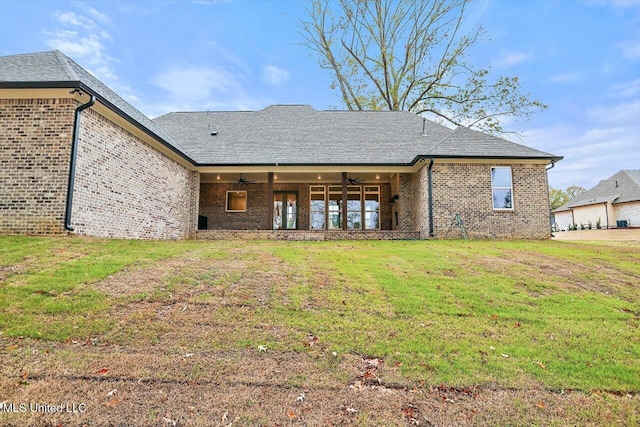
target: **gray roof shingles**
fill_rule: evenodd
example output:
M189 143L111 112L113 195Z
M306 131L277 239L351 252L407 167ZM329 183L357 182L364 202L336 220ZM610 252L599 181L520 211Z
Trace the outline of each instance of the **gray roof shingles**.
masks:
M550 161L563 158L462 127L452 130L408 112L390 111L318 111L307 105L276 105L257 111L211 112L186 112L170 113L151 120L65 55L55 51L0 57L0 87L7 82L46 87L47 83L80 82L136 123L177 150L183 156L197 165L235 165L294 164L298 165L361 164L408 165L420 157L463 157L543 159ZM218 135L212 136L210 131L216 131Z
M609 178L601 181L595 186L554 210L554 212L568 211L572 208L577 207L605 203L613 201L614 204L640 201L640 170L621 170Z

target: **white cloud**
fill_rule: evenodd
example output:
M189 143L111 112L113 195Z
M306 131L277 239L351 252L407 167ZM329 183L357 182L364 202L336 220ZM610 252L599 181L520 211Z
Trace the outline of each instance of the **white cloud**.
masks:
M113 40L109 32L102 28L89 16L71 11L62 12L58 11L53 16L56 28L43 31L43 35L49 40L45 41L49 47L60 50L65 54L76 59L85 60L90 72L100 79L108 81L117 81L117 76L111 64L116 61L108 55L105 42ZM92 8L88 8L88 13L103 22L110 22L110 17Z
M640 115L640 99L622 102L596 105L585 110L584 119L526 131L524 141L525 145L566 157L549 172L550 185L556 188L565 188L571 185L580 185L586 188L594 186L599 180L607 178L622 169L640 169L640 123L637 119Z
M572 72L563 72L555 74L545 80L546 83L565 84L571 84L579 81L583 79L585 75L584 72L574 71Z
M91 7L86 7L86 12L95 19L105 24L109 24L112 22L111 18L107 15Z
M640 78L627 82L621 83L610 86L607 88L609 92L607 95L608 98L629 98L634 97L640 95Z
M191 99L196 101L210 98L214 95L224 95L232 91L239 89L241 85L236 75L229 71L220 67L206 66L197 66L188 65L184 66L173 66L163 71L151 81L152 83L168 92L174 99Z
M500 68L507 68L512 67L531 60L532 56L530 53L524 52L515 52L503 51L501 56L493 61L493 65Z
M621 52L622 58L632 61L636 61L640 60L640 40L630 40L625 42L620 43L616 46Z
M262 70L262 80L270 86L279 87L288 81L290 75L289 71L278 67L273 65L265 65Z
M150 82L167 92L158 97L163 100L155 104L150 104L143 107L144 111L153 117L174 111L232 110L257 110L263 108L272 103L269 99L257 97L245 89L246 76L231 64L224 66L204 66L189 64L181 64L168 67L154 78Z

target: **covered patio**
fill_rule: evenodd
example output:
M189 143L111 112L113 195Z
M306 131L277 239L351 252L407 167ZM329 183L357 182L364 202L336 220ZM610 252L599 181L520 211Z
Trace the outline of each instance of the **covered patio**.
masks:
M412 230L401 230L399 216L400 187L394 184L398 179L398 174L406 172L391 167L357 167L344 171L338 166L315 167L303 166L297 167L287 166L267 168L261 166L216 168L200 174L198 239L255 238L286 240L382 239L419 239L419 233Z

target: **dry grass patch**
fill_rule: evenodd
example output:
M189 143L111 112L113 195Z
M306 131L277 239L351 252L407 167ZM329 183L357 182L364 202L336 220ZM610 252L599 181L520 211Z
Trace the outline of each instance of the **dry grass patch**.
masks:
M0 425L161 425L165 426L256 425L634 425L640 417L637 381L639 348L632 338L638 329L638 289L631 284L640 274L638 252L626 247L611 256L609 248L545 242L377 242L320 244L281 242L163 242L131 244L124 242L76 242L72 251L98 266L95 279L87 279L93 270L60 278L71 298L78 288L96 293L105 308L52 314L5 300L4 315L14 314L41 325L51 321L73 322L61 339L22 339L0 330L0 403L86 404L84 413L0 412ZM19 270L20 258L3 266L17 271L7 278L12 291L22 291L21 282L47 292L46 275L37 272L46 258L35 256L28 269ZM139 256L155 250L158 254L141 262L111 253L124 248ZM68 259L55 268L79 268L78 260ZM79 320L102 326L72 328Z

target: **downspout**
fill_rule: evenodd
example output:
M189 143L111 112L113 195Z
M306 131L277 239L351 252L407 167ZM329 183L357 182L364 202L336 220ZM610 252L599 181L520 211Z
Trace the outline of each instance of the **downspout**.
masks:
M604 203L606 218L606 229L609 229L609 224L608 207L608 202L606 202Z
M429 228L429 237L431 238L435 237L434 231L433 216L433 202L432 179L432 169L434 162L433 156L432 158L431 156L430 161L428 168L428 194Z
M74 231L74 228L71 224L72 207L75 176L76 163L78 142L80 126L80 113L84 110L94 105L96 99L94 95L91 95L91 99L87 103L83 104L76 108L75 112L71 151L70 167L68 181L66 206L65 213L65 221L64 228L69 231Z
M551 160L551 164L550 167L546 168L547 172L548 171L554 168L555 166L555 162L556 164L555 160Z

